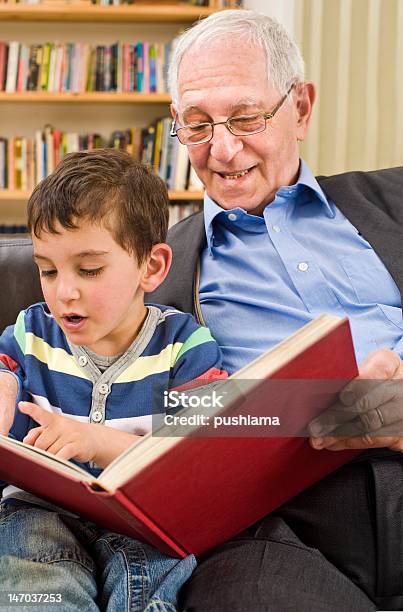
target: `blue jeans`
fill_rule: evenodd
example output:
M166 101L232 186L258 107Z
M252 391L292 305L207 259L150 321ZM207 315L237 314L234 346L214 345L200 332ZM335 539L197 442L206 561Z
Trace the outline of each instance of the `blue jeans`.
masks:
M90 612L101 610L109 612L139 611L156 612L174 612L177 608L177 592L190 575L197 564L193 555L181 560L166 556L155 549L137 540L108 531L89 521L42 508L21 500L9 499L0 503L0 577L1 593L0 610L40 610ZM9 593L48 593L56 595L58 603L36 605L27 603L8 605Z

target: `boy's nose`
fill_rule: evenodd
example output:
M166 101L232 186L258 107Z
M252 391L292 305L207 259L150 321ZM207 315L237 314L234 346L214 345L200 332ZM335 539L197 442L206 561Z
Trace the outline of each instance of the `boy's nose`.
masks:
M63 302L68 302L73 300L77 300L80 296L79 290L75 283L70 282L61 280L58 284L57 289L57 299Z

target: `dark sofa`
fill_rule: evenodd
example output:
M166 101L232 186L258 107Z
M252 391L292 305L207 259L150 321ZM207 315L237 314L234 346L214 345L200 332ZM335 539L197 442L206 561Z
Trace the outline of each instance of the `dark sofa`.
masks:
M4 236L0 238L0 277L1 281L0 294L0 333L8 325L14 323L19 312L29 305L43 299L40 284L38 272L32 258L32 244L30 238L24 235L18 235L14 236Z

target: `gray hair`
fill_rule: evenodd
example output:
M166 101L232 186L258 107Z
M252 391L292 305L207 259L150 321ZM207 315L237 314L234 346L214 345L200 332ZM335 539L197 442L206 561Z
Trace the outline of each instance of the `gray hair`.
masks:
M284 26L274 19L268 16L252 10L237 9L216 12L198 23L186 31L176 39L168 73L168 83L173 103L177 106L179 101L178 80L179 67L183 57L190 49L200 47L216 39L230 36L238 39L242 37L246 42L260 47L265 51L267 62L268 79L280 94L285 94L293 82L304 82L304 62L300 50Z

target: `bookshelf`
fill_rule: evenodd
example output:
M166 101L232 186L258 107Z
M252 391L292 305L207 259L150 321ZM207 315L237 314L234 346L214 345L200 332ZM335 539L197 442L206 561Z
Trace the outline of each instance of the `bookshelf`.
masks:
M50 0L39 5L0 4L0 40L7 42L15 40L29 44L50 42L87 41L94 44L111 44L116 41L151 40L165 42L172 40L180 30L201 17L205 17L219 8L214 6L200 7L174 3L156 3L114 6L95 6L84 0L74 0L67 3L61 0ZM0 136L8 138L16 136L31 136L35 130L49 123L63 130L83 132L101 132L106 136L116 129L145 126L155 119L169 114L170 96L165 93L115 93L111 92L57 93L31 91L12 93L0 92L0 116L7 117L7 122L0 121ZM30 192L0 189L0 224L24 223L25 219L25 206ZM201 203L203 192L170 190L169 195L172 203L181 205Z
M0 203L6 201L10 201L16 203L21 203L25 204L28 199L30 195L30 191L12 190L0 190ZM198 191L197 192L187 191L183 191L171 190L169 192L170 200L175 201L182 202L191 200L194 201L198 201L203 199L203 193Z
M122 104L126 103L135 104L160 104L169 105L170 101L170 94L158 93L119 93L97 92L74 93L31 92L22 92L10 93L0 92L0 103L6 102L13 103L19 102L24 103L47 103L54 104L89 103L93 104L106 103Z
M57 0L50 0L42 5L0 5L0 21L49 22L105 22L109 23L130 22L151 22L191 23L202 17L206 17L218 9L211 7L203 7L182 5L173 3L161 4L147 4L143 3L134 5L108 6L94 6L82 1L72 2L68 4L66 13L66 4Z

